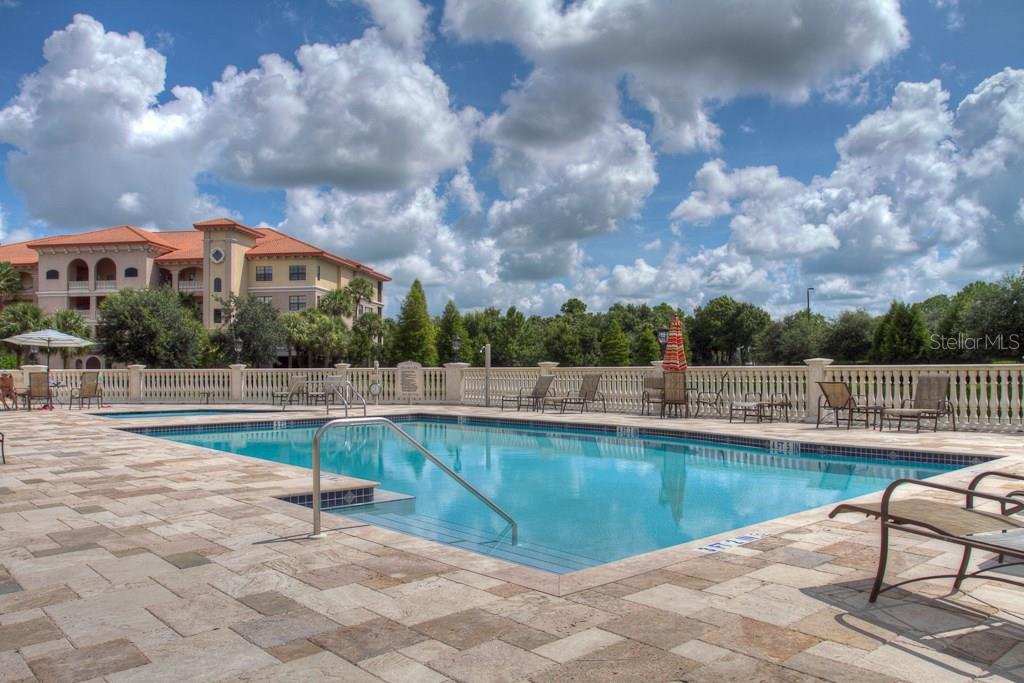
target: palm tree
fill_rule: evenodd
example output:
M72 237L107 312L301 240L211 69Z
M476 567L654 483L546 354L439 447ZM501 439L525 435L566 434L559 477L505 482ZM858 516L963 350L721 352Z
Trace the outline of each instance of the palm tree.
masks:
M6 338L27 332L43 329L47 327L49 321L40 308L34 304L20 302L6 305L0 314L0 339ZM18 362L21 363L24 347L16 345L15 350L18 356Z
M63 333L86 339L90 339L90 328L78 311L62 309L55 312L50 321L50 326ZM80 349L61 348L60 353L63 360L64 367L68 366L71 357L80 353Z
M0 263L0 304L4 303L14 298L21 291L21 273L14 268L9 262Z

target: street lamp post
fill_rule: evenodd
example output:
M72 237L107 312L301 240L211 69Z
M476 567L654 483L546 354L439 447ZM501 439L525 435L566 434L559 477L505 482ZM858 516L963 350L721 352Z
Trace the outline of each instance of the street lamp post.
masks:
M484 364L485 370L484 383L485 407L490 407L491 403L490 398L490 385L491 363L491 344L489 343L483 346L481 350L484 354Z
M235 355L235 361L236 365L239 362L240 356L243 346L242 340L236 337L233 344Z
M657 330L657 338L661 348L661 352L663 357L667 344L669 331L667 327L662 327Z
M462 341L460 336L457 335L453 337L451 344L455 362L459 360L459 353L460 355Z
M806 291L806 309L807 317L810 318L811 314L811 292L815 291L815 287L808 287Z

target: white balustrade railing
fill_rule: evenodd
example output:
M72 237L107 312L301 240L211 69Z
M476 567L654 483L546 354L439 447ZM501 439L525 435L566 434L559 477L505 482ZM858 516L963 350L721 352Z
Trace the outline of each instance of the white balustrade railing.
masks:
M153 369L142 372L141 396L143 401L165 403L223 401L230 399L231 393L230 369L198 369L194 370L162 369Z
M830 366L825 369L826 379L849 382L853 394L863 397L869 404L895 407L914 396L918 379L923 375L946 375L950 377L949 399L952 404L958 428L971 428L989 431L1020 431L1024 426L1022 407L1024 400L1024 364L978 364L972 365L857 366Z
M818 393L814 380L835 380L849 383L853 393L871 405L893 407L914 396L921 375L945 374L950 377L950 398L958 428L992 431L1024 431L1024 364L924 365L829 365L827 360L809 361L809 366L766 366L692 367L687 371L687 387L710 398L719 396L723 407L752 393L765 398L783 395L789 399L795 416L815 416ZM129 369L111 369L99 371L106 401L133 401L175 403L241 401L247 403L273 403L275 393L286 391L292 376L314 384L339 375L347 379L372 404L412 403L433 404L456 402L471 405L485 404L485 368L423 368L422 394L413 401L398 392L398 371L393 368L348 368L343 365L328 368L263 369L238 366L228 369L160 370L133 366ZM585 375L601 374L600 388L610 412L639 412L644 378L661 373L657 367L536 367L490 368L490 405L498 405L501 397L530 391L543 371L555 375L551 396L564 396L577 391ZM52 370L51 375L61 401L80 385L82 370Z

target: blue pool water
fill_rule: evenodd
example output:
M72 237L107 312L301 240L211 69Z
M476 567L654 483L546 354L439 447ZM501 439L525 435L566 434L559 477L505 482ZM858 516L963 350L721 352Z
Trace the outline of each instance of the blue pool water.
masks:
M430 462L381 426L355 426L326 433L322 449L322 470L381 482L382 489L414 496L415 500L344 509L347 516L558 573L573 571L700 538L878 490L897 477L926 478L956 467L916 462L899 462L830 456L774 455L765 450L661 437L624 438L551 429L477 426L432 420L410 420L400 425L452 468L508 512L519 524L519 544L512 546L505 522ZM314 428L256 429L248 426L237 430L166 434L163 438L309 468Z
M104 417L115 419L162 418L169 417L179 417L213 415L226 414L239 414L269 412L260 410L226 409L200 409L198 410L177 410L155 411L135 411L96 413L95 414Z

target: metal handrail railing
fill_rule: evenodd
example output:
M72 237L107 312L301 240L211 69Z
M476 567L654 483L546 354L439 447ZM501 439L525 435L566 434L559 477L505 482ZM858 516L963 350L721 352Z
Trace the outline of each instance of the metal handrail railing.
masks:
M364 418L367 414L367 402L365 398L355 387L351 381L346 381L343 386L346 389L350 390L353 396L358 398L362 404L364 412Z
M394 431L405 441L437 466L450 477L508 522L512 531L512 544L516 545L518 541L518 525L510 515L485 495L454 471L416 440L392 421L383 417L362 417L364 418L336 419L326 423L319 428L313 437L312 452L313 486L312 498L313 510L313 532L310 538L322 538L321 523L321 509L320 476L321 472L320 443L323 435L332 428L365 425L383 425Z

